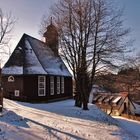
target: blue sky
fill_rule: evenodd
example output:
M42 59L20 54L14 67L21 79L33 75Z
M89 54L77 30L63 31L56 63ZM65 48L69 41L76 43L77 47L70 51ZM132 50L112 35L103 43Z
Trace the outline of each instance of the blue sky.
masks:
M132 46L136 47L136 51L134 52L139 53L140 53L140 0L118 0L118 5L123 6L124 8L124 25L131 28L132 31L130 35L131 35L132 39L135 39L134 45Z
M7 12L11 11L14 16L18 19L18 21L15 26L15 28L13 34L12 42L14 42L14 44L18 43L18 42L20 38L23 34L24 33L26 33L33 36L38 38L40 37L38 33L39 29L39 27L41 20L43 14L49 12L49 9L52 4L54 4L55 0L0 0L0 9L1 7L3 11Z
M49 14L49 9L51 5L53 5L56 0L0 0L0 8L4 9L2 10L6 12L7 12L11 11L13 15L17 18L18 18L18 22L17 22L14 30L12 39L11 43L12 45L12 50L18 42L23 34L24 33L26 33L32 36L40 39L40 35L38 34L40 22L41 22L42 15L45 13ZM135 39L134 45L137 49L138 50L134 52L140 52L140 0L114 0L117 5L121 7L124 7L124 25L131 28L132 30L131 36L134 40Z

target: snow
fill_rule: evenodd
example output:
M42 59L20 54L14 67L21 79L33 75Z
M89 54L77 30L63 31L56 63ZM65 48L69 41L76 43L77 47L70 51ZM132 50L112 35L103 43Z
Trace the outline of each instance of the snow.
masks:
M121 117L113 117L116 118L118 120L122 127L123 128L129 132L129 133L133 133L133 136L134 134L137 138L138 139L140 140L140 122L128 119Z
M140 139L140 135L139 133L140 127L140 123L124 119L124 120L116 118L117 120L109 116L100 110L93 104L89 104L89 111L83 111L82 109L74 107L74 102L72 99L51 103L44 103L34 104L22 102L12 101L13 100L4 99L4 110L0 118L0 140L39 140L97 140L136 140Z
M23 74L23 67L21 66L9 66L11 67L6 67L2 69L2 74L10 74L13 75L11 74L19 75Z
M135 112L136 114L140 114L140 105L133 102L133 103L135 107Z
M113 103L117 103L121 98L122 97L118 97L116 98L111 102Z
M94 95L98 93L103 93L107 92L105 89L97 85L93 85L91 90L89 99L89 103L92 103Z
M28 36L28 39L30 43L31 45L32 43L32 47L34 51L42 65L46 72L51 75L69 76L71 76L70 72L69 72L64 63L61 59L60 56L56 56L48 46L46 46L46 44L38 40Z
M26 38L25 43L26 50L25 55L26 53L25 57L26 67L24 68L25 72L25 73L32 74L47 74L45 70L43 68L39 61L34 52L34 50L32 50L32 48L30 44Z

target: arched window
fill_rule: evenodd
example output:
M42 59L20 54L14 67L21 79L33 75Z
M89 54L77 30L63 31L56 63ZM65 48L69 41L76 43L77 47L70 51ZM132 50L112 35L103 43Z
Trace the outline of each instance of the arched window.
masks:
M13 76L9 76L8 78L8 82L14 82L15 80Z

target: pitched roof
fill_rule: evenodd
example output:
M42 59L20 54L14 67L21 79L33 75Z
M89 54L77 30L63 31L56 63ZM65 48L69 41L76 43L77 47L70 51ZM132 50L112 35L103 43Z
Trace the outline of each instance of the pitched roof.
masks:
M45 74L52 75L67 76L71 76L71 75L61 58L60 56L56 56L52 50L43 42L30 36L26 34L24 34L13 52L9 59L5 65L2 69L2 74L6 75L10 75L35 74Z
M120 107L125 100L127 96L128 98L128 94L124 92L121 93L115 93L117 94L113 93L115 94L106 93L102 93L98 94L95 96L94 95L93 102L93 103L98 104L104 108L110 108L112 106L114 108L120 108Z
M112 93L114 94L108 93L100 93L94 96L92 103L93 103L101 107L102 108L108 109L111 108L112 105L113 109L119 109L122 105L128 96L129 103L130 101L132 105L135 109L135 107L132 101L129 97L127 92L121 92L119 93Z

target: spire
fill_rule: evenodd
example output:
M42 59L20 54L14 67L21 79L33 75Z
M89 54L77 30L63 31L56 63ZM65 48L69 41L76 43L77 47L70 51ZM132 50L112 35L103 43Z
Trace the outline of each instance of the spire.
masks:
M53 18L51 17L50 21L50 25L52 25L52 22Z
M58 55L58 35L57 28L53 25L52 16L50 20L50 24L51 25L47 26L47 30L46 31L43 35L43 36L45 39L45 43L51 48L54 53Z

